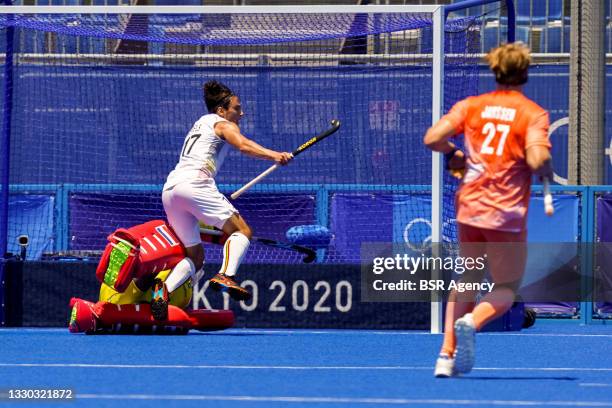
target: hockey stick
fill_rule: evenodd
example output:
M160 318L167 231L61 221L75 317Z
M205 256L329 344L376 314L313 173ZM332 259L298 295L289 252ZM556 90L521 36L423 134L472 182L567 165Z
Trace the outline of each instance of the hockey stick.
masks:
M340 126L340 120L334 119L331 123L331 128L316 136L310 139L304 143L291 153L295 157L307 149L336 132ZM274 164L238 190L231 194L231 198L234 199L238 198L241 195L247 190L260 181L279 167L279 164Z
M544 204L545 214L551 217L554 213L554 209L552 196L550 191L549 178L544 176L543 180L543 184Z
M266 238L252 237L253 241L272 247L294 251L303 255L302 261L305 263L312 263L316 258L316 251L310 248L302 246L278 241ZM200 227L200 235L203 236L223 237L224 235L223 231ZM222 244L220 240L212 242ZM211 240L201 239L204 241L209 241Z

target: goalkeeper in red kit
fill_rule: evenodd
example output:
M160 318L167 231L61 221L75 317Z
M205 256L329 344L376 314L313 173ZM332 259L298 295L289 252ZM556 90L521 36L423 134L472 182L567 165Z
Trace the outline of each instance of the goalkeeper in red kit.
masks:
M183 309L188 306L192 293L192 280L195 276L195 267L190 259L185 256L185 248L165 221L155 220L126 229L119 229L109 236L109 242L97 268L96 274L101 283L99 300L117 304L128 304L151 303L151 311L156 320L165 320L168 303Z

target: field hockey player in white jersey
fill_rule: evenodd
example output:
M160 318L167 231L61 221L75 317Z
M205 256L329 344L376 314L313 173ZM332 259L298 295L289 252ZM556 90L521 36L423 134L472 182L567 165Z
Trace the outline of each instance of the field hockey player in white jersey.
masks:
M219 192L214 179L221 166L230 146L249 156L272 161L285 166L292 158L291 153L270 150L245 137L240 131L239 123L243 115L240 100L228 87L216 81L210 81L204 84L204 98L209 113L201 117L194 125L186 137L181 150L179 161L175 168L169 175L163 188L162 201L169 223L185 247L187 256L193 263L192 275L201 269L204 262L204 252L201 241L199 226L199 221L220 229L228 235L224 248L224 258L221 270L210 280L210 286L216 290L226 290L234 300L248 300L252 295L235 282L233 278L249 246L252 235L251 229L235 208L224 195Z

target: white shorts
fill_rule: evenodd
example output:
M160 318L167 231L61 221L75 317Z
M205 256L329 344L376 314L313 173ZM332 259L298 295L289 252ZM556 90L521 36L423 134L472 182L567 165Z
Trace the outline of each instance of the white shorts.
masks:
M162 201L169 223L185 247L190 247L201 243L199 228L199 221L221 229L227 220L234 214L238 212L225 196L218 191L215 181L211 178L189 181L180 183L162 193Z

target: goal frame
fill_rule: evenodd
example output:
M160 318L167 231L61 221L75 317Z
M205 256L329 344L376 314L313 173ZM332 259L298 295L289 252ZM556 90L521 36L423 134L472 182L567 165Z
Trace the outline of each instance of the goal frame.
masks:
M450 12L490 3L500 3L504 0L467 0L449 5L309 5L300 6L286 5L262 6L81 6L0 6L0 14L208 14L231 13L237 14L280 13L288 14L387 13L423 13L432 15L433 51L431 56L432 62L432 76L431 123L435 123L441 118L444 108L444 30L446 18ZM441 243L442 239L443 215L443 163L442 154L434 152L431 157L432 179L431 198L432 202L431 225L431 244ZM0 216L0 251L3 255L7 251L8 219L8 188L2 190L0 200L6 203ZM439 333L443 332L442 300L432 293L430 329L431 333ZM505 1L508 12L508 41L514 41L514 8L512 0ZM3 175L2 185L9 185L10 148L6 148L0 170ZM5 120L0 141L4 147L10 147L10 120ZM8 60L10 38L7 41L7 60L5 66L6 85L10 87L10 69ZM3 116L10 118L10 103L5 105Z

